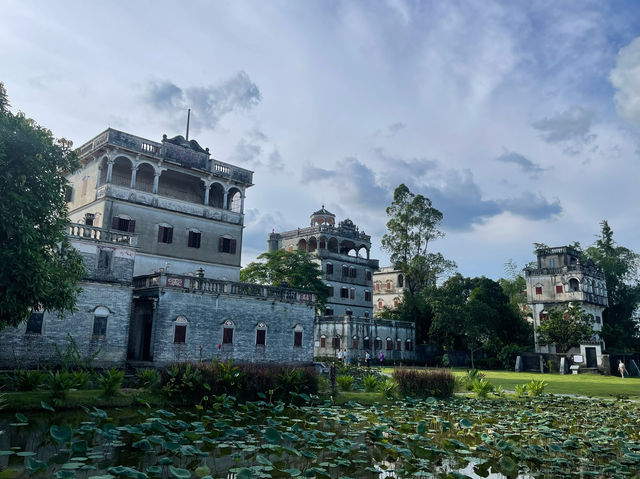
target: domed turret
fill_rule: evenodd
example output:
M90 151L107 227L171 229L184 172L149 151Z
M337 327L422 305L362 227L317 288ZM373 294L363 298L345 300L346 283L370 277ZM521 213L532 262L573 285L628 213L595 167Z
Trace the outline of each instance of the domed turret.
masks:
M311 215L311 219L310 226L323 225L335 226L335 215L324 208L324 205L322 205L322 208Z

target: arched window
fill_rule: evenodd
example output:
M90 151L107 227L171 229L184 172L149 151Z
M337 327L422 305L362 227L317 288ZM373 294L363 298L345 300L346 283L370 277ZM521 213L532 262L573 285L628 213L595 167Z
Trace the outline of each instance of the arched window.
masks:
M569 284L569 291L573 292L577 292L580 290L579 281L575 278L570 278L569 281L568 286Z
M359 339L357 335L354 335L352 338L352 348L355 350L357 350L359 346Z
M333 273L333 264L331 263L327 263L326 266L326 274L328 275L332 275Z
M393 340L389 337L387 337L386 340L386 349L389 351L393 350Z
M402 340L399 338L397 338L396 341L396 349L399 351L403 350L402 349Z
M325 335L321 335L320 340L320 347L322 348L326 348L326 337Z
M394 307L395 308L397 308L399 304L399 300L396 296L396 299L395 297L393 301Z
M233 344L234 329L235 327L234 323L230 320L226 320L223 324L223 337L222 344L229 344L229 345Z
M352 310L348 308L346 310L346 315L348 316L352 316L353 314Z
M174 322L174 344L186 344L186 339L187 334L188 320L184 316L178 316Z
M407 339L405 343L405 350L410 351L414 350L413 349L412 339L411 341L411 339Z
M387 290L391 290L392 288L391 281L387 281L386 284L386 288Z
M377 305L378 309L382 309L383 307L383 301L384 300L380 299L377 301Z
M260 346L264 347L266 344L266 336L267 328L265 323L263 322L259 322L256 327L256 346Z
M363 340L363 346L365 350L371 349L370 348L370 340L369 336L365 336Z
M105 338L107 334L107 323L110 312L108 308L101 306L94 309L94 317L93 332L92 336L95 338Z
M376 337L375 340L375 349L379 350L382 349L382 341L380 337Z
M303 343L303 328L300 324L296 324L294 328L294 347L302 347Z

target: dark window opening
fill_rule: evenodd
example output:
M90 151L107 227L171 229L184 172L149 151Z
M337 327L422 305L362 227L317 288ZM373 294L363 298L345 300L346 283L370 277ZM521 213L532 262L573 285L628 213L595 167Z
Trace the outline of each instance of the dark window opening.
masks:
M233 342L233 332L234 332L233 328L224 328L223 331L223 344L232 344Z
M329 292L328 296L331 297L333 297L334 293L334 289L333 286L329 286L328 289L329 287Z
M188 240L188 247L196 248L200 248L201 238L201 233L199 232L189 231Z
M186 342L186 332L187 326L185 325L177 325L179 324L175 325L174 336L174 343L178 343L183 344Z
M403 287L404 283L404 279L402 274L398 275L398 285L399 287Z
M349 275L349 268L347 266L343 266L342 269L342 277L348 277Z
M382 342L381 338L377 337L375 340L375 348L378 350L382 349Z
M333 338L332 339L332 345L333 349L340 349L340 339L339 337L335 337Z
M94 320L93 333L93 337L106 337L107 321L107 316L95 316Z
M85 225L92 226L93 226L95 215L91 213L86 213L85 215L84 222L85 220Z
M536 294L537 295L541 295L542 293L542 287L537 287L535 288Z
M349 292L348 288L344 287L342 287L340 297L346 299L349 297Z
M294 347L302 347L302 331L295 331L294 334Z
M65 189L65 202L71 202L72 198L73 188L71 187L69 187Z
M396 349L399 351L403 350L402 349L402 340L398 338L396 341Z
M158 235L158 242L161 243L172 243L173 228L171 227L159 226Z
M393 350L393 340L389 338L387 338L386 343L386 349L389 350Z
M333 264L330 264L330 263L326 265L326 274L329 275L333 274Z
M371 292L367 291L365 291L364 294L364 300L367 301L371 301L372 299L372 297Z
M370 341L369 337L365 337L363 342L363 346L365 350L371 349L370 348Z
M42 328L44 312L37 312L36 313L32 313L27 322L26 331L27 334L35 334L39 335L42 334Z
M408 351L412 351L412 341L408 339L405 344L405 349Z
M353 314L352 310L348 309L346 311L346 315L348 316L352 316Z
M112 229L122 231L134 233L135 231L135 220L130 219L126 218L122 218L117 216L112 218Z
M220 237L219 246L219 251L222 252L226 253L235 254L236 252L236 240L231 238L224 237Z
M266 343L266 330L257 330L256 333L256 345L260 345L264 346Z
M98 257L98 270L103 273L107 273L111 271L111 267L113 258L113 250L100 249Z
M357 350L359 346L359 342L358 338L353 338L353 349Z
M352 288L350 291L350 299L353 300L355 299L355 289Z
M372 275L371 271L366 271L365 276L366 280L368 281L372 280Z
M320 339L320 347L322 348L326 348L326 337L322 336Z
M353 278L357 278L357 269L355 268L350 268L350 272L349 276Z
M325 308L325 315L328 316L333 316L334 312L335 311L331 308Z
M556 285L556 293L563 293L563 286L561 285Z
M364 313L364 317L367 318L369 317L369 311L365 311Z

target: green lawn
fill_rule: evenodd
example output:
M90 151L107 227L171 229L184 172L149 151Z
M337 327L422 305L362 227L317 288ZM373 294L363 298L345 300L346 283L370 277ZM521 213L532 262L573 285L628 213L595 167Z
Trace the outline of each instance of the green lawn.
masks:
M558 374L546 374L527 372L520 373L505 371L483 371L486 379L495 386L500 385L506 390L513 390L515 385L527 383L534 379L547 381L548 385L544 392L559 394L573 394L598 397L610 397L621 395L636 399L640 398L640 378L622 378L615 376L606 376L595 374L562 375ZM466 369L453 369L454 375L459 376L466 374ZM393 373L393 368L383 368L383 372L390 375Z

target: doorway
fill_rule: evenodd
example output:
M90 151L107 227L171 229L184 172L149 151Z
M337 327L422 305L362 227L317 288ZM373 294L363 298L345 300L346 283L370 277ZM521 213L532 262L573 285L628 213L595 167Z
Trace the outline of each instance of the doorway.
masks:
M597 368L597 361L596 348L594 347L586 347L585 350L586 360L587 364L587 368Z

